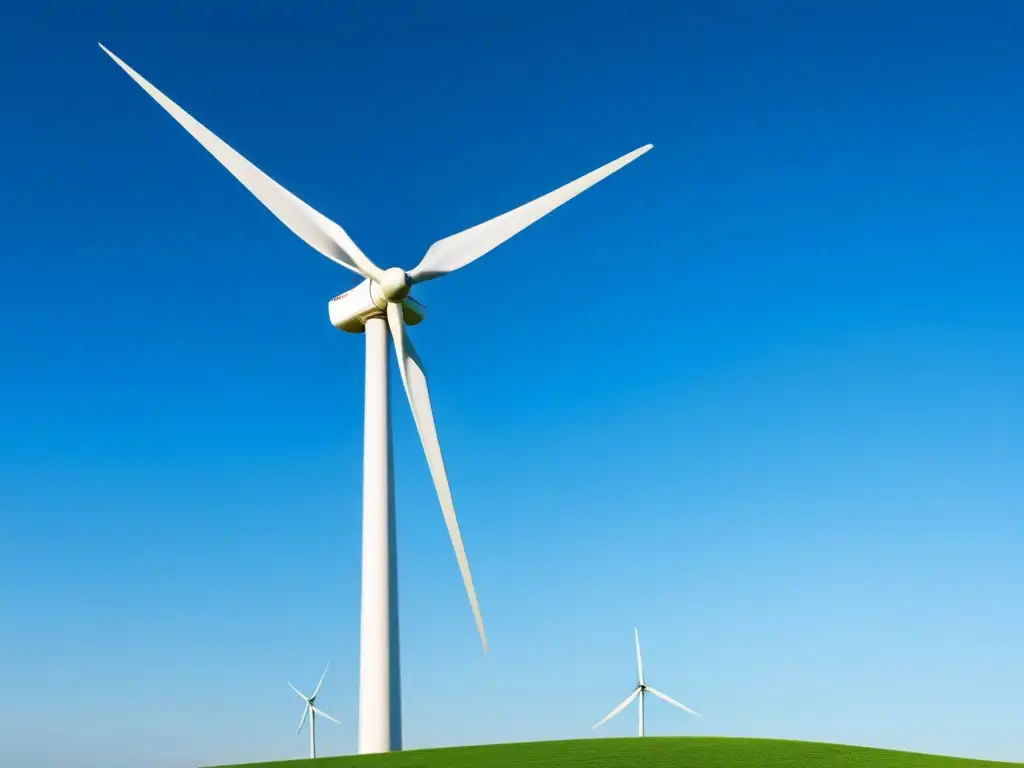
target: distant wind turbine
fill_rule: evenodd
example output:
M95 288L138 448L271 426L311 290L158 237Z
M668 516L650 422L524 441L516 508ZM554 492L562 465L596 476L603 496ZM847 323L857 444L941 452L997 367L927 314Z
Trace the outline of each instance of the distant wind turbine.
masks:
M318 714L338 724L341 723L325 712L314 706L315 699L320 690L329 665L329 661L312 695L308 697L302 693L293 685L289 681L289 686L303 699L305 705L300 723L296 733L300 733L306 721L307 714L309 718L310 750L310 758L316 758L315 727L315 719Z
M602 725L626 708L635 698L639 697L639 736L643 738L645 734L644 719L644 694L649 693L691 714L700 717L701 715L663 693L647 685L644 679L642 661L637 629L634 628L638 669L638 685L629 696L592 728L595 729Z

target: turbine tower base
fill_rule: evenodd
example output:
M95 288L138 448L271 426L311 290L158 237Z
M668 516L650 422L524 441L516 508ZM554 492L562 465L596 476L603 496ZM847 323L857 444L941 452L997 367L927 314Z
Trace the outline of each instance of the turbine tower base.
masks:
M386 319L381 315L368 318L365 323L366 354L362 560L359 711L358 716L358 753L364 754L401 750L401 712L393 460L391 436L389 386L389 333Z

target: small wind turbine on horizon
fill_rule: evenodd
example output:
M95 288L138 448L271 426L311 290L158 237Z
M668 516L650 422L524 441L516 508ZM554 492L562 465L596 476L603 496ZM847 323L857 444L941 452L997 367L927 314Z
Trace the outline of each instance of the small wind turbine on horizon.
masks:
M314 705L315 700L320 690L329 665L329 661L312 695L308 697L297 689L292 683L288 683L292 689L305 703L304 709L296 735L300 734L308 715L309 719L310 749L310 758L316 758L315 727L315 719L318 714L338 724L342 724L331 716Z
M644 693L649 693L695 716L702 717L699 713L689 708L677 701L646 684L644 678L642 660L637 630L635 626L634 630L638 670L638 684L629 696L593 727L594 730L599 727L626 708L635 698L639 697L639 737L645 737Z

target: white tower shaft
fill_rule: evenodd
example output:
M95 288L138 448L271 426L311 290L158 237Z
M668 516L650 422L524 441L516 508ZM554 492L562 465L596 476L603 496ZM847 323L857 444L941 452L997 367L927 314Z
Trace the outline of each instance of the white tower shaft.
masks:
M366 352L364 441L363 528L358 748L359 754L378 753L401 749L401 706L399 688L399 652L393 480L389 391L389 332L385 316L374 316L365 322Z
M311 706L309 710L310 720L310 758L316 758L315 735L315 712Z
M641 688L638 698L639 710L639 735L641 738L645 736L644 727L644 696L645 692L643 688Z

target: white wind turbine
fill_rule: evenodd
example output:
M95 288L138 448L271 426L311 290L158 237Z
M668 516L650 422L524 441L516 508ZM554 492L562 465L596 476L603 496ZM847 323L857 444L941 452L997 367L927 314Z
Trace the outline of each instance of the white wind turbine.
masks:
M310 758L316 758L315 725L315 720L317 715L322 716L336 723L341 723L325 712L316 707L314 703L322 685L329 663L328 663L312 695L308 697L302 693L293 685L289 681L289 685L296 694L302 698L305 703L302 716L296 735L300 733L306 721L307 714L309 718L310 750Z
M361 630L358 747L361 754L401 749L401 720L391 432L389 400L388 331L394 340L399 371L426 457L477 626L486 652L487 640L459 528L432 413L425 369L404 327L422 322L425 308L409 296L412 285L446 275L481 257L542 217L653 148L648 144L550 193L495 218L433 243L417 266L408 272L396 267L382 269L369 259L339 226L284 189L204 127L101 44L101 48L256 197L295 234L320 253L364 279L357 286L331 300L328 313L334 327L366 336L363 492Z
M644 679L642 661L637 629L634 628L638 669L638 684L629 696L593 727L595 729L602 725L627 707L635 698L639 697L639 736L643 738L645 734L644 721L644 693L649 693L685 711L697 716L702 716L693 710L646 684Z

